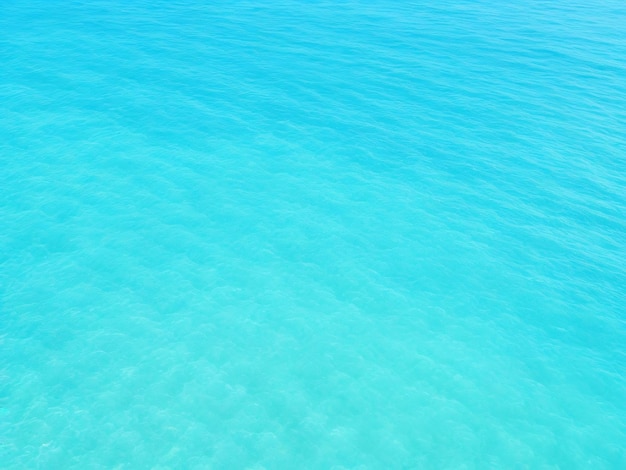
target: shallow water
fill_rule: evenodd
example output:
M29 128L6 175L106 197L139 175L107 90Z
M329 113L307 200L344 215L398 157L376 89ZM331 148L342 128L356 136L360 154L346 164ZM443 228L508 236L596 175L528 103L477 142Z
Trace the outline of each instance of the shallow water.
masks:
M619 1L522 1L513 6L489 1L432 3L403 1L230 2L114 0L53 2L14 0L0 4L0 464L10 469L164 468L626 468L626 64L626 7Z

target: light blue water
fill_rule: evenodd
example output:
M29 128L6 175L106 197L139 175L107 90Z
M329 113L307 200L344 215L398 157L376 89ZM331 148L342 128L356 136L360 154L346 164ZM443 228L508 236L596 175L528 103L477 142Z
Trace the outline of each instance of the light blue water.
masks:
M621 1L492 1L288 1L4 0L0 9L0 467L9 469L400 468L626 468L626 5Z

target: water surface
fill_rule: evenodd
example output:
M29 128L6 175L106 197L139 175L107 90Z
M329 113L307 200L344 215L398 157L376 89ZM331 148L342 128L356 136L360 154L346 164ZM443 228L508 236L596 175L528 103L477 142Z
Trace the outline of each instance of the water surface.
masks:
M354 1L78 1L8 0L0 5L0 465L7 469L274 468L615 468L626 468L626 65L626 7L619 1L494 2Z

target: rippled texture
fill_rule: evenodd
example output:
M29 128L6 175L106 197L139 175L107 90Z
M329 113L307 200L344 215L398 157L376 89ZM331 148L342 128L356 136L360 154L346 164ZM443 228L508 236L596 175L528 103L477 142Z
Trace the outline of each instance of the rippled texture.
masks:
M0 5L0 467L12 469L397 468L626 468L626 5L619 0L494 2L352 1L80 1L4 0Z

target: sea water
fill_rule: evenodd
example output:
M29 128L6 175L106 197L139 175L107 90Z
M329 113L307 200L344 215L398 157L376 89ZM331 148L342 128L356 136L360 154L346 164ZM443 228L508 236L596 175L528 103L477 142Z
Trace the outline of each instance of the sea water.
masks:
M2 0L0 12L0 467L10 469L263 469L626 468L626 4L617 0L425 1L341 0L333 1L75 0Z

